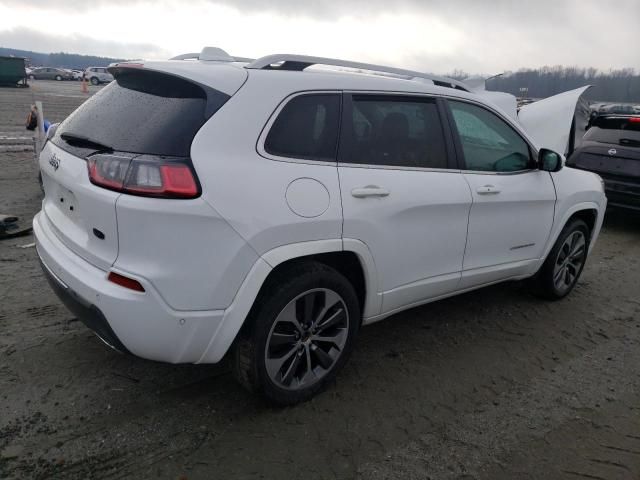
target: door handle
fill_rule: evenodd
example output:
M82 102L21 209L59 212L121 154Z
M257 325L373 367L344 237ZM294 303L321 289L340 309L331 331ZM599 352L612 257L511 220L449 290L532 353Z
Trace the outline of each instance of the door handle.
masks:
M481 195L493 194L497 194L500 193L500 189L492 185L485 185L477 189L477 193Z
M352 189L351 193L353 197L359 198L372 197L387 197L390 193L388 190L374 185L369 185L364 187Z

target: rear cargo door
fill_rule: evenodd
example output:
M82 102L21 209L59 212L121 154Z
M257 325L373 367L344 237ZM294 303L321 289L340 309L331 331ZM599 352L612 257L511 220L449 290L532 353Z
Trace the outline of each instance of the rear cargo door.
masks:
M41 153L40 160L45 195L43 210L53 232L71 250L99 268L107 269L116 261L119 251L116 201L122 194L122 181L134 159L141 158L189 157L193 137L210 116L231 97L227 94L174 75L138 67L119 67L114 70L116 80L89 99L59 125ZM88 169L89 161L102 157L100 164L101 182L91 181ZM226 69L235 75L238 89L247 75L244 71ZM144 182L154 180L146 177L135 181Z
M87 172L87 161L66 151L48 141L40 156L40 165L45 193L42 210L51 230L72 251L94 265L104 269L109 268L115 260L118 252L118 241L115 203L120 194L110 190L98 188L90 183Z

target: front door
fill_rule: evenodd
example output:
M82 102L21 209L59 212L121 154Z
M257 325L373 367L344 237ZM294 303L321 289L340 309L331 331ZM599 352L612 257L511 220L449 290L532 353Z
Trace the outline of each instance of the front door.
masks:
M473 286L527 273L544 252L553 221L556 195L550 173L538 170L530 146L514 128L496 114L481 106L461 101L448 101L462 154L464 176L470 187L473 200L469 221L468 238L464 261L462 287Z
M464 177L452 160L452 144L442 126L444 107L433 98L396 95L345 94L344 115L338 167L344 219L343 237L364 241L373 255L379 278L379 293L382 297L382 314L454 291L460 281L471 195Z

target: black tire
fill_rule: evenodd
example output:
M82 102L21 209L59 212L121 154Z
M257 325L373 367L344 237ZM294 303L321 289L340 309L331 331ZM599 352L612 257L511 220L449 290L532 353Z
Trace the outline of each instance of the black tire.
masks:
M589 248L590 232L589 228L585 222L579 219L575 219L566 224L544 263L534 278L533 283L537 294L542 297L551 300L558 300L563 298L571 292L577 283L579 279L586 262ZM559 269L562 263L569 265L570 262L563 260L564 251L561 252L572 235L583 238L584 242L583 252L579 255L580 263L578 268L573 267L570 270L571 281L566 280L566 275L555 276L561 273ZM556 278L562 278L565 278L559 287Z
M99 85L100 82L98 78L96 77L91 77L90 81L92 85L96 86Z
M58 74L55 78L56 81L62 81L62 77L59 75Z
M262 395L270 402L280 406L297 404L308 400L323 390L332 382L346 362L353 348L361 320L360 306L355 290L349 281L336 270L321 263L309 262L287 268L271 277L261 291L234 346L232 353L232 364L234 375L240 384L248 390ZM325 370L317 364L322 376L317 380L315 371L309 377L313 383L307 386L296 385L288 388L271 377L267 369L266 363L269 352L267 343L279 317L286 307L304 295L314 294L318 289L323 296L325 290L338 296L346 308L347 324L342 330L346 337L345 343L336 355L333 364ZM301 366L313 361L308 350ZM303 359L299 349L292 358L300 355ZM311 340L307 339L307 346Z

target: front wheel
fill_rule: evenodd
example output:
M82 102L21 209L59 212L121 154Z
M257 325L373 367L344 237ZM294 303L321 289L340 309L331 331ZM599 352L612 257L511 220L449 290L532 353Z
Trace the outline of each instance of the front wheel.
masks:
M63 78L59 75L58 74L55 78L56 81L61 81L62 79Z
M90 81L92 85L96 86L99 85L100 82L98 78L96 77L92 77Z
M575 219L567 224L563 229L543 265L534 279L539 293L546 298L553 300L563 298L571 292L577 283L586 262L589 245L589 228L583 220Z
M324 264L310 263L286 270L271 280L256 302L247 320L247 328L240 335L233 352L233 366L235 376L243 386L251 391L261 393L271 402L280 405L291 405L308 400L331 383L350 355L360 323L360 306L353 286L342 274Z
M36 77L33 75L31 74L27 77L31 80L35 80Z

